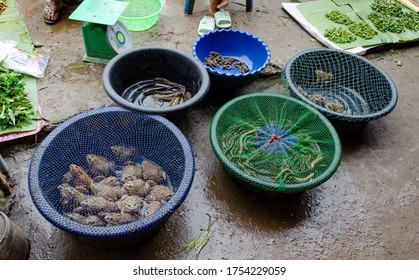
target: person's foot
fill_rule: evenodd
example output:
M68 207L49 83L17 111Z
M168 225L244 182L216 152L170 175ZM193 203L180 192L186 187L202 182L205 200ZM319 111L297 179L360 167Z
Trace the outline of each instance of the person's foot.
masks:
M217 9L220 9L218 10L226 8L229 4L230 1L228 0L221 0L221 2L217 7Z
M55 24L58 20L60 15L60 11L61 9L64 5L62 1L63 0L51 0L45 4L45 6L43 16L44 22L48 24Z

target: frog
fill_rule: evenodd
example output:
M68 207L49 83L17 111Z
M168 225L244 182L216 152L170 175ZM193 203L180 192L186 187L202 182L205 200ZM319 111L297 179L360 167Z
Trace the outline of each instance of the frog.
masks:
M115 202L112 202L102 197L98 196L89 196L80 203L81 209L76 209L79 214L81 210L90 214L96 214L100 212L115 212L119 211L119 209Z
M149 216L155 212L162 207L162 203L158 201L150 201L147 205L146 210L144 212L144 217L148 217Z
M72 208L80 206L81 202L87 198L87 196L76 189L69 184L68 183L64 183L56 187L58 188L61 199L61 204L65 207L70 207Z
M85 190L83 191L87 193L90 187L93 183L93 181L89 175L83 170L83 168L75 164L70 164L70 168L69 166L71 177L69 181L73 186L77 186L79 190L83 189Z
M112 186L117 186L121 185L119 180L118 180L116 176L108 176L110 177L101 178L103 179L97 182L100 184L102 184Z
M97 196L102 197L109 201L114 202L116 201L125 194L128 192L121 186L113 186L105 184L101 182L98 183L94 184L91 187L91 188L93 195Z
M133 180L126 182L123 186L124 190L129 194L131 195L146 196L148 193L150 189L150 187L144 180L140 179L135 179L137 180Z
M111 147L111 151L116 155L117 159L125 163L130 161L133 157L136 151L137 150L133 147L127 147L123 145L116 145Z
M105 222L96 215L90 215L86 217L85 221L84 221L86 225L97 226L104 226L105 224Z
M99 217L103 219L108 225L116 225L128 223L138 220L138 218L128 213L121 213L105 212L101 212L99 215Z
M315 70L315 73L317 77L316 82L317 84L322 85L330 85L332 82L334 76L333 73L329 73L322 70Z
M127 195L122 196L116 203L121 213L128 213L136 215L140 214L140 211L142 207L143 203L143 198L140 197L136 195L131 195L125 194Z
M174 193L173 189L167 186L161 185L156 185L151 188L150 192L147 196L146 198L148 202L154 201L158 201L162 203L164 203L168 201L173 195Z
M68 212L63 215L78 223L82 224L86 224L86 219L87 217L83 215L76 213L70 212Z
M112 162L108 161L105 157L93 154L86 154L86 159L89 169L88 168L89 173L93 176L107 176L110 174L115 172L115 166Z
M152 163L151 161L147 160L143 160L141 165L142 167L143 179L147 181L148 180L152 180L158 184L167 179L167 175L165 171L164 171L158 166Z
M140 166L134 165L126 165L123 169L121 175L120 181L123 183L127 183L126 182L142 178L142 169Z

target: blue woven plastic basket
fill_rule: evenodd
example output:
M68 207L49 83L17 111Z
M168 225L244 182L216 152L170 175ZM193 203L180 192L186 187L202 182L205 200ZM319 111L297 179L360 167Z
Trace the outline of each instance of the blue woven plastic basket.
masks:
M31 161L29 172L29 191L35 205L42 215L50 222L59 228L75 235L95 245L107 247L123 247L142 241L151 235L169 218L185 199L192 185L195 163L192 149L184 134L172 123L163 117L146 115L133 112L117 107L108 107L85 112L69 119L52 131L38 147ZM76 222L62 214L65 210L60 201L60 196L57 186L62 184L63 176L68 170L70 164L76 164L86 169L86 154L98 154L118 164L118 160L109 148L116 145L123 145L137 149L131 161L139 163L144 159L152 161L166 171L174 191L174 195L154 214L134 222L111 226L92 226Z
M383 117L393 111L398 99L398 91L394 82L386 72L365 58L346 51L322 48L302 51L291 58L287 63L283 72L283 79L289 87L291 94L314 107L324 114L335 126L339 131L351 131L363 127L366 123ZM344 112L335 111L325 106L328 102L340 104Z

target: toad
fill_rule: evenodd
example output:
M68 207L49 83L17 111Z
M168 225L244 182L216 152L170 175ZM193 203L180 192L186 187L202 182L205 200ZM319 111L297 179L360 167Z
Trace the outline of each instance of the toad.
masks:
M148 180L152 180L158 184L163 181L167 179L167 175L165 171L164 171L158 166L153 164L151 161L147 160L142 160L142 165L143 179L147 181Z
M125 195L120 199L116 202L116 203L121 213L128 213L136 215L140 214L140 211L142 207L143 202L143 198L140 197L136 195Z
M123 168L120 180L121 180L122 183L126 183L126 182L142 178L142 169L140 166L134 165L128 165Z
M118 159L119 160L126 163L127 162L131 160L132 160L136 150L134 147L128 147L121 145L116 145L111 147L111 151L115 154Z
M81 202L81 209L78 209L77 213L81 210L88 213L92 214L96 214L100 212L117 212L119 209L116 204L117 203L111 202L102 197L96 196L89 196Z
M138 220L136 217L128 213L113 213L103 212L98 215L109 225L117 225L132 222Z
M150 216L152 214L162 207L162 203L158 201L152 201L147 204L147 207L144 213L144 217Z
M93 176L107 176L112 173L115 172L115 168L114 164L107 160L105 157L93 154L89 154L86 156L86 160L89 168L89 173Z
M124 189L128 194L133 195L144 196L148 193L150 189L150 185L145 182L141 179L137 179L125 183L123 186Z
M162 185L157 185L153 187L152 187L148 196L146 197L148 202L154 201L158 201L162 203L164 203L170 199L174 193L174 191L169 187Z

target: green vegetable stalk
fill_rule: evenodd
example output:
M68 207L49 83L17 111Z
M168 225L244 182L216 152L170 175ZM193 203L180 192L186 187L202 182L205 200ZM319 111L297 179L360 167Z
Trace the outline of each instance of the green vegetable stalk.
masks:
M15 127L20 128L24 124L28 122L35 117L33 107L30 101L27 97L27 94L23 80L23 75L12 70L5 68L2 62L0 62L0 130L4 130L11 127Z

